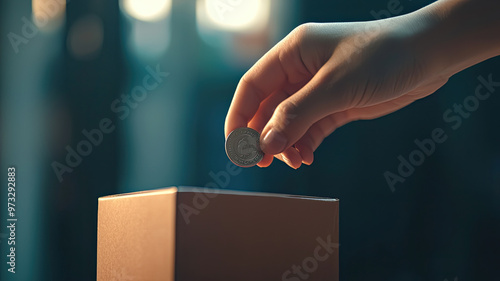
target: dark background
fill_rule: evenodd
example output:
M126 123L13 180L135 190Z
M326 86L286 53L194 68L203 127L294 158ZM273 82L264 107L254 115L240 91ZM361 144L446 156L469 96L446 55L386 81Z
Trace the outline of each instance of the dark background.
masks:
M30 1L0 1L0 39L1 148L2 174L12 165L17 169L17 272L14 279L6 270L6 228L0 228L2 280L94 280L96 264L97 198L104 195L176 185L203 186L213 180L208 173L223 171L228 161L224 151L223 123L235 88L240 77L266 51L300 23L315 22L374 20L374 14L387 9L389 0L367 1L273 1L264 27L253 31L208 28L197 18L195 1L174 0L170 10L162 19L150 22L134 18L117 1L71 0L60 12L59 19L40 27L36 35L19 45L17 54L7 37L11 32L22 35L23 17L31 20L33 8ZM496 91L454 131L443 119L443 113L475 92L479 76L500 80L500 58L493 58L459 73L433 95L385 117L346 125L327 138L316 152L314 165L302 167L296 171L276 161L267 169L250 168L231 178L227 188L234 189L334 197L340 199L340 280L495 280L499 278L498 256L500 252L500 134L498 129L500 98ZM443 128L448 137L403 183L397 183L393 193L383 176L386 171L396 173L400 155L407 159L416 146L413 140L429 138L434 128ZM117 128L102 139L72 172L64 174L60 183L52 166L55 161L64 164L68 146L74 148L84 139L81 131L95 129L103 118L109 118ZM113 101L140 84L147 73L145 66L157 67L170 74L123 121L109 109ZM432 1L400 0L401 14L414 11ZM1 193L2 227L6 217L6 183Z

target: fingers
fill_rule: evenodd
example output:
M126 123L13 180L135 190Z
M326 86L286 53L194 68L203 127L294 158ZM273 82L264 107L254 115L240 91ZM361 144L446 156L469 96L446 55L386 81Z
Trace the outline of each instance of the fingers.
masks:
M329 93L328 72L322 68L307 84L295 93L283 101L278 105L269 121L265 126L261 135L261 146L263 151L268 154L278 154L284 151L298 141L313 124L322 118L330 114L332 109L331 105L332 95ZM338 103L337 108L343 108Z
M248 125L249 127L254 129L259 132L261 132L266 124L273 114L275 109L281 102L289 97L288 93L282 90L278 90L273 93L261 103L256 113Z
M298 150L293 147L290 147L277 156L281 158L280 160L281 160L294 169L298 169L301 166L302 162L302 158Z
M301 165L302 163L302 159L298 150L293 147L290 147L283 152L274 156L274 157L283 162L289 166L294 169L298 169Z
M289 84L285 86L281 89L274 92L261 103L258 110L250 122L248 126L254 129L259 132L261 132L272 116L277 106L286 99L303 87L307 81L303 81L295 84Z
M314 151L317 149L324 139L340 127L348 123L358 120L365 120L374 119L391 113L408 105L417 99L413 94L409 93L408 94L387 102L382 103L375 105L362 108L354 108L332 114L323 118L312 125L299 141L294 145L300 153L303 163L308 165L312 164L314 157Z
M271 117L276 107L284 100L289 97L288 93L282 90L278 90L271 95L262 102L257 112L252 120L250 121L248 126L254 129L259 132L261 132L265 125ZM284 162L291 167L295 169L299 168L302 162L302 159L299 152L292 147L277 156L277 158ZM264 158L258 164L259 167L267 167L271 164L273 159L273 155L269 154L265 154Z
M286 76L282 69L279 61L274 55L268 55L259 60L242 78L239 83L232 101L226 118L225 129L225 134L226 138L231 131L240 127L246 127L248 123L253 117L257 111L261 102L270 94L278 89L285 82Z
M230 132L239 127L246 127L255 115L261 103L273 93L287 88L288 84L295 84L308 79L312 76L311 75L301 61L300 53L293 40L285 38L260 59L241 79L237 87L226 118L225 127L225 136L227 137Z
M322 141L334 131L338 128L344 125L349 122L354 121L355 116L350 116L344 111L342 112L334 113L330 115L323 118L311 126L301 139L294 145L300 153L303 163L307 165L311 165L314 159L314 151L318 148Z
M262 168L267 167L272 163L273 159L273 155L265 154L263 158L263 159L256 165Z

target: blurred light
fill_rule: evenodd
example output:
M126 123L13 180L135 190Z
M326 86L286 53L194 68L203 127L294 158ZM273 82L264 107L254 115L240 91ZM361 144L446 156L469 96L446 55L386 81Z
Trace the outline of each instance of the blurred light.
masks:
M32 19L36 26L42 31L50 31L55 30L62 26L65 16L66 0L32 0Z
M171 6L172 2L171 0L121 0L120 3L121 8L128 14L133 17L139 20L146 21L156 21L165 18L171 10Z
M67 45L69 51L75 58L85 60L95 58L99 53L102 47L103 39L103 27L102 20L97 16L92 14L83 17L79 19L71 26L68 34Z
M198 0L196 9L197 11L197 19L199 24L206 27L209 26L222 30L239 32L240 31L247 32L261 29L267 25L269 19L270 7L270 0Z

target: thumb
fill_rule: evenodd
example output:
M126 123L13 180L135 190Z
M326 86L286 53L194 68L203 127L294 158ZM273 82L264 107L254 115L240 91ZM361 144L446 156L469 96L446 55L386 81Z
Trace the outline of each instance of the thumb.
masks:
M267 154L275 155L280 153L294 144L300 139L315 122L330 114L332 109L329 105L331 99L331 95L327 89L326 79L320 76L318 72L304 87L280 103L276 108L272 116L264 128L262 132L260 141L262 150Z

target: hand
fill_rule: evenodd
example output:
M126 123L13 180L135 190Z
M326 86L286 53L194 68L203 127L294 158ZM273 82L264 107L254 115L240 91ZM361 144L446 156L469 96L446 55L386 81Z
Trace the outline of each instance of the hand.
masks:
M337 128L355 120L372 119L388 114L431 94L445 84L450 76L462 69L458 66L446 65L447 60L438 57L431 47L436 36L426 31L435 23L425 12L376 21L347 23L304 24L294 30L259 60L241 79L237 88L226 119L225 130L226 137L235 128L248 126L261 133L261 147L266 155L258 165L262 167L270 166L274 156L296 169L303 163L309 165L313 162L313 154L323 140Z

